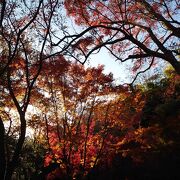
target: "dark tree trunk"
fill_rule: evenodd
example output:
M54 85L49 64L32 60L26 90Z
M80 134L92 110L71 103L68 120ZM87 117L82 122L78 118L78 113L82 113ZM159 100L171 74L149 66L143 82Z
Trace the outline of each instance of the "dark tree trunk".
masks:
M26 123L25 116L22 112L20 115L21 127L20 138L19 136L18 142L15 149L12 159L7 165L6 176L5 175L5 180L11 180L12 178L13 173L18 164L19 157L23 146L25 140L26 128Z
M171 51L169 51L164 55L166 56L166 60L172 65L176 72L176 73L180 75L180 61L177 60L173 55Z
M176 62L172 62L171 64L177 73L178 74L180 75L180 61L174 61Z
M5 143L4 139L5 131L3 122L0 116L0 179L3 180L4 180L6 167L6 163L5 152Z

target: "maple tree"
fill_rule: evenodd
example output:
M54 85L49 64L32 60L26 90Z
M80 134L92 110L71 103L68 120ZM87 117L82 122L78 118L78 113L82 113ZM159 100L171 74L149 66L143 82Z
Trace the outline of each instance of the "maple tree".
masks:
M26 116L32 95L37 79L43 67L43 62L50 57L57 55L63 56L63 52L67 49L67 45L66 38L62 38L62 45L56 52L52 48L52 43L57 40L56 34L60 32L64 33L66 32L63 28L63 20L61 11L63 6L61 2L57 0L23 1L8 1L4 0L0 2L0 47L0 65L1 87L2 113L1 123L2 147L2 157L5 157L7 151L5 145L4 137L6 133L12 130L11 126L12 118L7 117L13 112L6 112L6 110L12 109L15 114L17 111L17 120L16 131L18 140L10 157L0 159L2 166L0 173L0 179L11 179L12 176L17 164L25 139L27 123ZM10 128L6 132L4 126L8 120L10 123ZM8 116L4 115L7 113Z
M112 87L112 75L104 75L102 72L104 67L90 68L84 69L84 67L74 63L75 64L67 65L66 71L58 71L55 73L51 71L53 68L50 66L46 66L46 71L42 71L42 78L45 74L45 78L43 83L40 75L41 83L39 86L51 95L45 100L49 102L45 107L44 113L46 122L44 132L49 145L49 151L46 157L45 165L49 166L53 160L56 160L60 167L60 172L66 176L73 177L78 176L78 172L83 174L94 164L92 159L96 159L95 155L99 148L98 139L100 138L98 135L92 136L94 123L92 112L96 105L103 100L98 100L98 96L101 97L105 94L115 91ZM53 64L51 60L49 63L58 68L58 62ZM98 147L94 148L95 143ZM48 68L51 73L49 74ZM48 86L44 86L45 83ZM53 177L53 173L52 175L49 177ZM58 169L56 173L58 174Z
M46 54L50 32L52 17L54 15L56 6L59 5L57 1L31 1L30 3L25 1L20 2L10 1L1 1L0 4L1 9L0 26L0 39L1 45L0 49L1 53L0 59L1 63L1 67L0 72L2 80L1 85L3 86L1 92L4 105L2 109L3 114L7 114L6 109L12 109L17 112L18 119L16 123L16 132L20 133L15 137L18 139L14 145L14 148L11 152L10 156L6 156L9 148L3 138L6 134L4 127L6 120L10 121L10 126L8 132L12 131L11 124L15 122L10 118L1 119L2 143L2 149L1 157L2 155L1 163L2 167L0 173L0 179L11 179L14 171L17 166L18 161L25 139L27 123L26 116L27 109L29 105L33 88L42 68L43 61L46 57L45 54Z
M180 36L179 32L180 28L179 29L180 22L178 21L179 5L176 0L157 0L159 1L135 0L130 1L128 0L111 0L107 1L93 0L89 1L75 0L66 0L65 5L68 15L74 18L75 23L88 29L84 30L89 33L84 39L80 47L79 43L77 49L81 49L81 55L85 56L84 63L90 55L103 47L107 49L115 58L121 62L130 61L130 59L133 63L132 71L137 72L136 78L140 73L143 73L149 69L161 59L171 64L178 74L180 73L179 53L178 40ZM81 47L85 45L90 48L85 50ZM88 44L84 42L89 42L92 46L88 46Z
M11 76L9 78L8 73L5 76L5 82L7 81L3 88L6 89L7 93L2 95L3 98L1 102L9 101L9 103L5 103L2 107L2 112L3 122L10 121L10 125L6 130L9 132L4 136L12 136L14 132L17 139L19 129L20 130L26 130L27 126L33 129L34 138L35 142L42 143L40 139L44 140L40 135L44 132L47 141L46 145L42 144L47 150L52 148L52 152L55 151L57 156L60 152L56 152L58 147L50 143L52 137L50 136L51 132L56 130L58 134L54 134L54 139L59 133L58 138L63 134L62 140L60 141L65 149L62 149L64 158L67 158L68 152L73 154L73 147L78 145L74 143L77 135L77 140L84 139L86 135L86 145L82 146L82 149L87 146L92 139L89 136L89 129L92 125L91 115L88 123L86 125L85 121L82 126L82 120L78 119L81 116L86 117L91 108L91 101L98 96L103 96L103 95L114 91L113 84L112 85L113 79L112 74L107 75L103 74L103 66L99 66L96 68L88 68L86 69L81 65L75 63L71 63L65 60L63 56L58 56L45 60L42 65L43 71L40 72L30 93L31 98L29 100L28 105L33 105L34 108L37 108L35 114L27 112L25 116L20 117L27 123L23 128L19 126L18 115L15 118L16 108L11 97L14 97L19 105L25 106L24 103L26 103L25 97L28 96L26 83L29 79L33 79L37 72L36 64L32 63L29 69L29 77L26 73L27 71L22 54L18 54L16 61L10 67L9 72ZM86 170L86 164L89 164L88 158L92 154L88 154L92 151L85 150L84 154L87 156L84 161L88 161L84 165ZM12 163L11 159L14 155L10 153L10 156L1 156L6 158L8 163ZM14 151L9 147L12 145L7 142L3 144L6 146L6 151ZM71 157L69 161L62 163L68 167L74 157ZM78 137L81 132L81 125L84 129L83 136ZM24 152L23 148L19 151L22 153ZM22 157L22 162L26 160ZM14 116L9 114L13 112ZM10 90L12 94L8 94ZM25 142L25 136L21 136L23 137ZM12 144L16 147L18 145ZM62 108L62 111L58 110ZM84 115L85 111L87 115ZM77 155L80 152L76 152ZM77 161L75 165L77 167ZM18 140L14 142L18 142ZM51 167L50 163L49 167Z
M134 165L146 165L145 160L149 162L158 155L157 151L161 151L167 156L173 153L179 157L178 151L179 129L179 76L170 70L169 76L156 83L148 83L144 85L135 87L133 92L126 86L115 86L112 74L106 75L102 72L104 67L100 65L96 68L85 68L79 64L67 61L67 57L73 58L80 63L84 64L90 55L104 47L114 56L122 62L136 59L132 70L137 73L133 82L139 73L143 73L156 63L156 59L162 59L170 63L179 74L179 50L177 45L179 36L178 7L178 1L161 0L157 1L135 0L86 1L76 0L71 1L67 0L63 3L57 0L23 1L18 2L2 0L0 4L0 138L0 179L10 180L9 179L22 177L26 179L30 177L51 179L56 178L85 178L94 173L113 168L117 169L123 165L114 168L116 159L121 162L126 160ZM79 33L72 34L68 32L63 15L64 4L69 15L74 17L77 24L85 26L85 30ZM27 126L33 133L33 139L26 138ZM149 62L147 69L141 69ZM130 177L125 174L123 178ZM31 108L36 110L31 112Z
M31 114L26 120L29 127L33 128L34 132L35 141L43 145L46 152L44 165L35 177L46 177L47 179L60 178L82 178L88 176L94 176L90 174L108 169L115 168L113 164L115 160L120 158L119 162L128 161L139 166L144 163L148 153L153 159L157 156L152 152L161 149L165 153L170 153L168 149L171 148L176 152L177 139L167 134L165 130L167 127L169 132L178 136L179 113L178 109L179 105L179 93L178 89L179 85L179 77L171 71L169 79L162 79L159 84L147 83L147 87L138 88L132 93L127 86L114 87L112 75L104 75L102 66L95 68L85 68L76 63L71 63L65 60L63 56L60 56L45 60L43 66L43 71L41 71L36 81L34 88L31 93L30 104L37 108L35 114ZM11 79L14 92L19 102L23 101L24 89L23 74L17 78L12 78L20 69L23 73L24 63L20 62L24 60L19 57L18 62L11 70ZM7 93L3 94L6 98L10 98ZM14 107L11 101L8 107ZM34 66L32 66L32 76L34 71ZM2 118L9 118L6 114ZM12 133L13 129L11 126L10 130ZM118 177L124 176L120 173ZM35 155L29 157L33 159ZM22 159L22 163L27 159ZM26 150L21 149L22 153ZM150 134L154 134L153 138ZM25 169L25 166L20 167ZM130 176L127 173L126 177Z
M52 124L52 115L49 116L48 121L48 131L47 135L50 149L48 153L45 157L45 166L49 166L54 160L58 166L47 177L47 179L62 178L82 178L88 176L93 179L107 177L101 176L99 172L113 168L121 168L119 170L122 174L118 174L118 178L120 177L124 178L132 176L128 172L143 165L145 167L149 165L145 163L146 161L151 164L151 158L158 163L161 163L161 159L158 160L159 151L164 153L164 156L172 155L172 152L169 152L169 148L173 149L174 154L173 156L179 156L177 148L179 135L178 133L179 125L179 93L178 89L179 85L179 76L175 75L170 78L162 79L159 83L155 84L150 82L143 86L144 89L138 88L132 93L126 88L117 89L112 93L106 92L110 99L106 98L100 101L91 101L91 103L85 102L86 109L81 114L76 114L74 110L74 102L77 106L78 99L74 100L72 95L65 100L73 100L70 106L69 102L64 113L67 115L63 121L62 125L57 126L56 121ZM123 177L124 172L120 171L124 165L119 165L119 167L113 167L114 161L120 161L119 163L126 161L132 164L132 166L127 165L127 174ZM170 171L168 177L172 177L172 172L177 173L175 168L174 171ZM144 174L135 174L140 178L142 178ZM74 97L78 95L76 90ZM73 81L76 85L75 76ZM166 133L167 128L170 134ZM161 98L153 98L153 96L159 97ZM147 175L154 177L154 173L151 175ZM85 98L89 97L89 93ZM161 178L164 175L160 174ZM170 136L175 133L176 135ZM154 167L148 167L152 169ZM58 127L60 127L58 132Z

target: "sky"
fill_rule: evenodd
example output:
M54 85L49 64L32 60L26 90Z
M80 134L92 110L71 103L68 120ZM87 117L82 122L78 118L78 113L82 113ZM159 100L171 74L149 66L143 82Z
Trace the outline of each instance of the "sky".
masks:
M104 65L104 73L106 74L113 73L113 78L114 76L115 81L117 84L128 83L129 81L128 73L126 67L124 66L126 65L119 62L120 61L115 61L115 59L109 54L105 48L101 48L103 49L98 53L94 55L91 55L89 61L85 63L85 67L97 67L100 63L100 65Z

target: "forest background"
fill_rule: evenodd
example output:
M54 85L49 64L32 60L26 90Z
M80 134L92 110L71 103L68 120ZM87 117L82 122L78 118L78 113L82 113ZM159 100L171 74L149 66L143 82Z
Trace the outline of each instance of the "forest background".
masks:
M4 180L17 179L126 179L179 179L180 159L180 79L179 42L180 32L179 11L180 3L175 0L93 0L48 0L30 1L0 0L0 113L0 179ZM114 81L113 73L105 74L103 64L96 67L83 67L100 52L106 50L110 55L109 62L114 60L128 66L129 81L118 84ZM73 21L75 29L68 22L70 17ZM138 77L150 71L146 78ZM122 69L118 72L124 76Z

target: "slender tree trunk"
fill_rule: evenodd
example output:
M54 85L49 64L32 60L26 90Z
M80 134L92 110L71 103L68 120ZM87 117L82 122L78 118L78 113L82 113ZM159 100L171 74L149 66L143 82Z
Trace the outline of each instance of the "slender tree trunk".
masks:
M5 175L5 180L11 180L12 178L13 173L18 164L19 157L25 140L26 128L26 124L25 115L23 112L20 116L21 125L20 129L21 128L20 136L18 140L18 142L15 149L12 159L7 166L6 177Z
M6 163L5 152L5 143L4 139L5 131L3 122L0 116L0 147L1 145L0 150L0 179L3 180L4 180L6 167Z
M87 121L87 127L85 139L84 150L84 160L83 169L84 171L86 167L86 163L87 149L87 145L89 133L90 127L90 123L93 112L94 105L95 101L95 97L94 97L90 111Z

